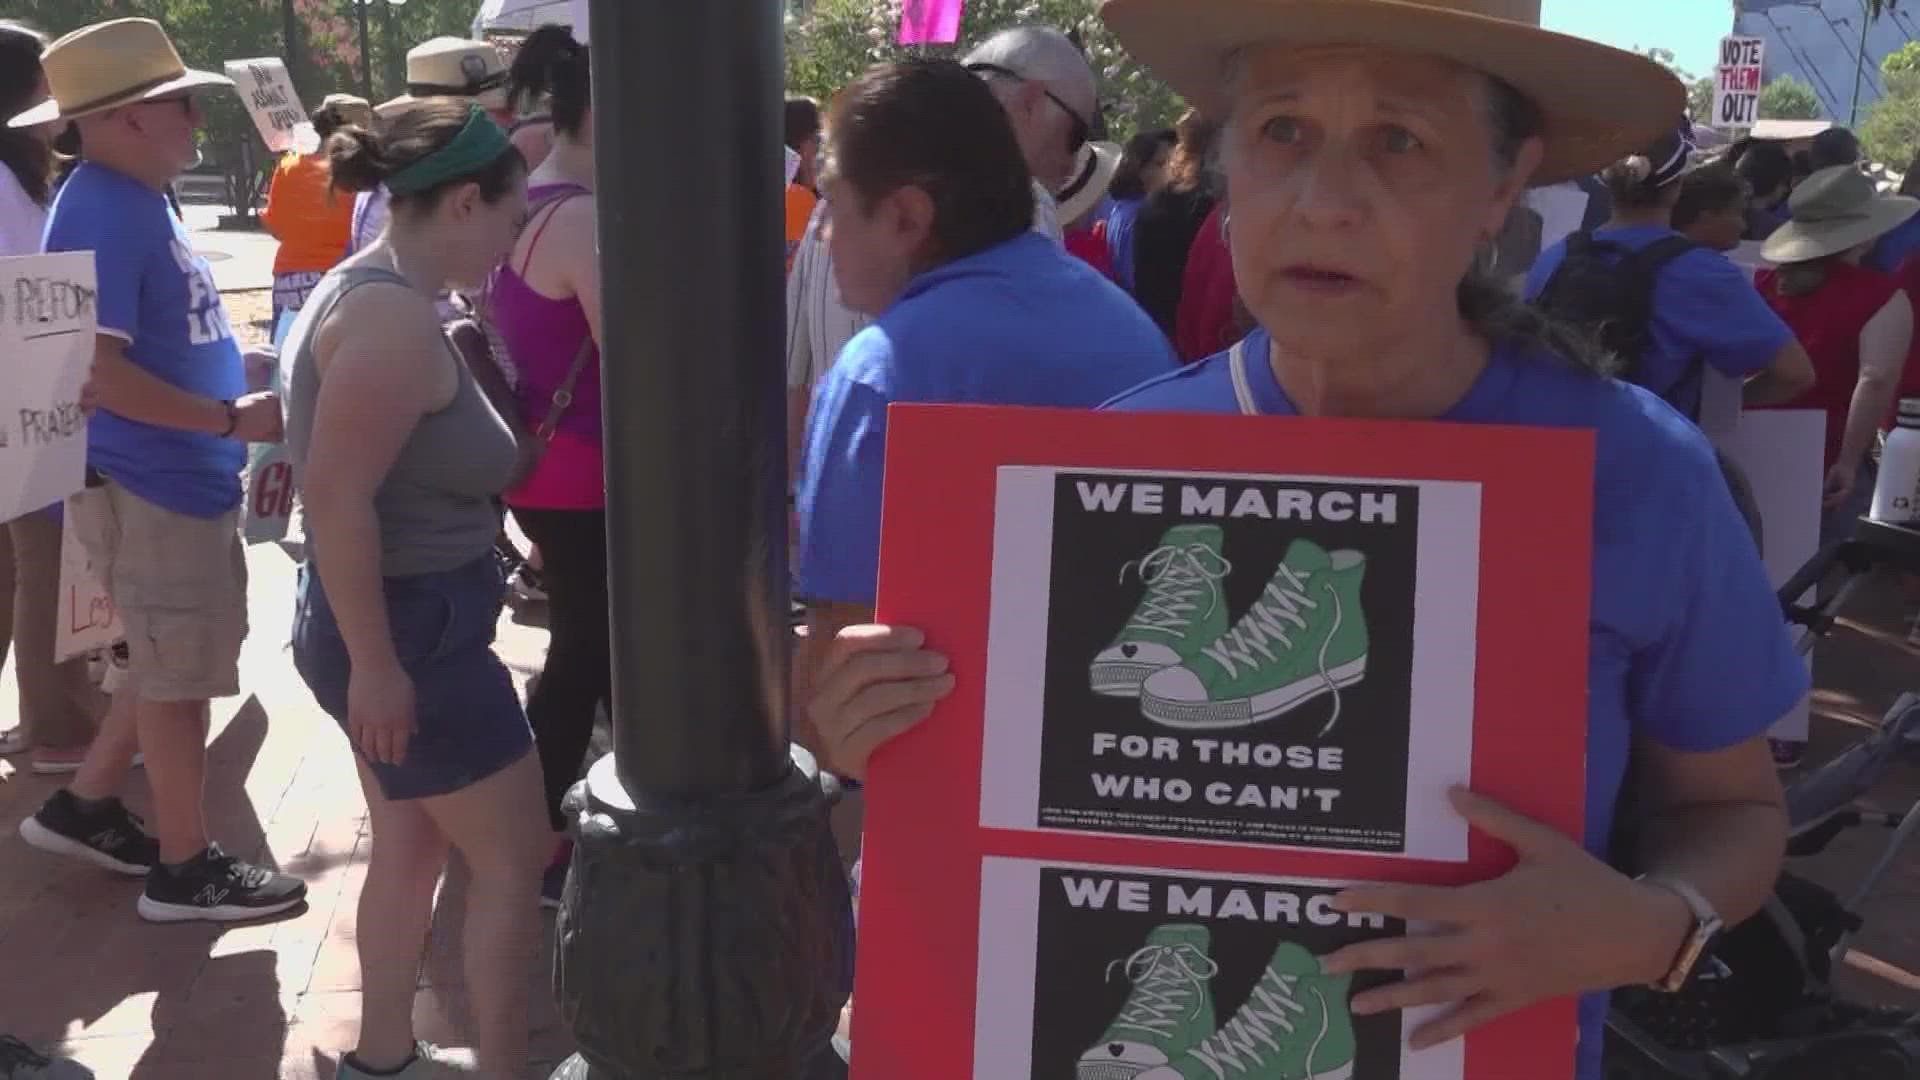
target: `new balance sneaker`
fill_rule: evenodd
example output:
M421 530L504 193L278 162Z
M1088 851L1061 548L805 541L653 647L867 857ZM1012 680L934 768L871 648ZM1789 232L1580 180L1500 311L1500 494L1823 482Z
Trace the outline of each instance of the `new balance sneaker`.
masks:
M1366 556L1352 549L1329 552L1308 540L1296 539L1256 602L1232 629L1201 647L1186 663L1155 672L1141 686L1142 715L1165 726L1184 729L1240 728L1281 715L1328 693L1334 694L1334 709L1321 734L1332 728L1339 715L1338 690L1359 683L1365 676L1369 639L1361 598Z
M1210 982L1218 967L1209 957L1210 933L1203 925L1169 924L1154 928L1145 946L1108 968L1122 967L1134 986L1123 1007L1098 1042L1083 1054L1077 1066L1075 1080L1134 1080L1150 1069L1167 1064L1211 1035L1216 1027Z
M1225 632L1230 622L1220 582L1232 569L1222 555L1223 530L1215 524L1185 524L1169 528L1156 549L1121 569L1121 579L1133 568L1147 588L1135 609L1111 643L1095 655L1090 666L1090 686L1096 694L1130 698L1139 696L1141 684L1156 671L1185 662L1203 646Z
M131 876L145 875L158 861L158 843L143 830L141 821L115 797L84 804L65 788L55 791L33 815L20 821L17 832L29 846L50 853L79 859L109 870Z
M245 921L275 914L294 908L306 898L306 885L296 878L249 864L225 853L214 844L192 860L176 868L158 864L148 873L146 886L137 904L140 917L152 922L212 921L217 922Z
M1357 1047L1348 1003L1349 975L1323 975L1317 958L1296 943L1281 942L1246 1002L1218 1031L1165 1066L1139 1074L1136 1080L1351 1080Z
M417 1041L414 1056L397 1072L371 1073L350 1054L342 1057L336 1073L337 1080L434 1080L438 1078L479 1076L476 1060L470 1051L444 1049L423 1041Z

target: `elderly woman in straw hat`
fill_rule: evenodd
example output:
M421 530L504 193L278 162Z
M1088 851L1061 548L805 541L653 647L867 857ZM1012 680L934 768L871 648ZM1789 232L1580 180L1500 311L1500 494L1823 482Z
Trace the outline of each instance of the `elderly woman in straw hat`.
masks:
M1821 532L1823 544L1846 539L1870 503L1875 469L1868 453L1892 412L1913 337L1914 311L1899 279L1865 267L1863 260L1879 239L1920 212L1920 200L1900 195L1880 196L1872 180L1854 166L1836 166L1814 173L1790 196L1790 221L1768 237L1761 254L1778 268L1762 270L1755 280L1764 298L1809 350L1816 376L1813 387L1779 407L1820 410L1826 414L1824 513Z
M1324 972L1405 971L1407 978L1352 996L1355 1014L1437 1006L1411 1037L1416 1050L1450 1040L1500 1015L1544 999L1581 994L1578 1077L1598 1080L1606 990L1627 985L1677 986L1717 927L1747 918L1767 898L1782 858L1786 817L1763 733L1809 691L1752 541L1701 433L1645 391L1604 377L1599 358L1519 304L1483 271L1485 251L1528 185L1587 174L1658 137L1685 108L1683 87L1645 58L1539 29L1537 0L1106 0L1102 14L1126 47L1221 123L1235 277L1258 328L1229 351L1121 396L1109 408L1531 425L1591 430L1597 440L1587 715L1541 715L1540 723L1574 726L1588 738L1585 835L1570 839L1481 796L1456 792L1457 811L1519 854L1513 871L1468 888L1369 886L1343 892L1340 907L1398 917L1429 928L1408 937L1357 944L1319 958ZM914 628L858 625L837 636L807 704L831 766L859 776L873 748L920 721L954 680ZM1635 777L1636 843L1616 845L1614 828L1630 763ZM1182 1057L1152 1077L1214 1075Z

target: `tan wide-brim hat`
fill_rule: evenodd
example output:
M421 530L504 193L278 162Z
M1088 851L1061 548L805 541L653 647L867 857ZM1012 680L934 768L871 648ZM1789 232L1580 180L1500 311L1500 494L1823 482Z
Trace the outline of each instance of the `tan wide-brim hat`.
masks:
M407 54L408 92L378 106L383 114L425 98L434 97L458 97L472 99L489 111L501 111L509 107L507 84L509 71L506 62L499 49L489 42L453 37L438 37L417 46Z
M1078 158L1073 178L1058 191L1058 219L1063 225L1075 222L1095 207L1107 193L1122 157L1122 148L1110 142L1091 142L1084 145Z
M1501 79L1530 100L1543 116L1545 154L1532 182L1543 185L1588 175L1658 139L1687 109L1686 89L1669 71L1647 57L1573 36L1540 29L1540 0L1103 0L1100 14L1128 51L1204 113L1222 119L1230 109L1224 76L1231 53L1248 46L1275 44L1300 47L1342 45L1371 46L1448 60Z
M1788 202L1791 219L1769 235L1762 248L1762 257L1772 264L1786 264L1804 262L1842 253L1878 238L1920 213L1920 199L1897 195L1881 195L1872 179L1855 166L1840 165L1814 172L1795 189Z
M161 24L150 19L126 18L90 25L63 36L51 44L40 60L52 94L47 100L9 119L9 127L19 128L71 120L190 89L211 86L233 87L233 81L225 75L187 69Z

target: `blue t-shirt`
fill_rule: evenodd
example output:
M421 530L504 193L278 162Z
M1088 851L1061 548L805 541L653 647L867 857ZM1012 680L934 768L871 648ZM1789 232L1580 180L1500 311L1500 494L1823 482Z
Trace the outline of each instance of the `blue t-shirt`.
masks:
M1728 377L1744 378L1766 369L1794 334L1766 303L1743 271L1717 252L1698 247L1669 262L1659 273L1654 296L1654 316L1651 328L1653 347L1643 356L1637 380L1687 415L1698 414L1701 388L1693 370L1698 359ZM1638 251L1660 239L1680 234L1658 225L1598 229L1594 237ZM1528 275L1525 297L1537 299L1567 254L1564 240L1543 252Z
M1642 388L1587 375L1548 358L1527 356L1502 348L1464 397L1439 420L1593 430L1596 438L1585 831L1585 849L1605 859L1632 739L1638 735L1683 752L1722 750L1758 736L1809 693L1809 672L1795 651L1750 532L1736 509L1709 443L1698 429ZM1105 407L1132 411L1240 413L1228 352L1118 396ZM1270 338L1258 329L1243 344L1250 411L1275 416L1298 415L1268 364ZM1580 1001L1579 1080L1599 1080L1606 994L1593 994Z
M811 601L874 604L877 577L886 409L893 402L1092 408L1117 392L1172 369L1177 361L1160 330L1128 296L1096 271L1046 237L1030 233L919 275L888 310L849 341L815 392L797 497L800 525L800 591Z
M1909 256L1920 250L1920 214L1909 218L1881 237L1862 261L1868 268L1889 274L1896 273Z
M246 392L244 365L212 274L163 194L101 164L82 163L62 187L49 213L45 250L95 252L99 332L127 339L129 359L147 372L185 391L220 400L234 400ZM89 421L88 464L139 497L176 513L211 519L238 507L247 448L240 442L203 433L158 428L100 409Z

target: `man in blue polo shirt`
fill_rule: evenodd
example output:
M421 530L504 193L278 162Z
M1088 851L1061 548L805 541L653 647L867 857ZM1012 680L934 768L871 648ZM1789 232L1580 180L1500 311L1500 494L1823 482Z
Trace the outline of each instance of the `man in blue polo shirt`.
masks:
M249 919L292 908L305 896L296 879L240 862L209 843L202 808L209 702L239 692L238 659L247 631L246 564L237 524L246 444L281 438L280 403L270 394L247 395L242 358L210 270L166 200L171 182L197 160L196 131L203 119L195 89L233 84L217 74L187 71L158 22L124 18L84 28L53 43L43 58L52 99L10 121L14 127L68 120L80 127L85 159L63 187L49 214L45 250L95 253L98 326L92 377L100 405L89 427L88 489L69 501L68 517L101 573L126 629L127 668L107 721L75 780L20 826L32 846L147 878L137 910L150 921ZM117 797L136 745L144 754L153 791L157 844L132 821Z

